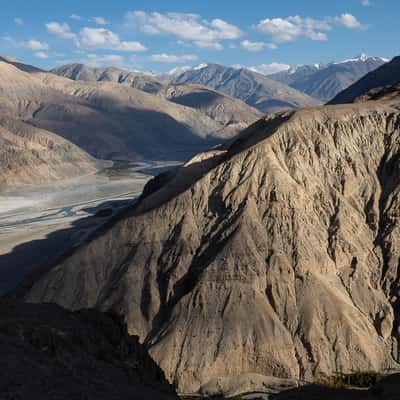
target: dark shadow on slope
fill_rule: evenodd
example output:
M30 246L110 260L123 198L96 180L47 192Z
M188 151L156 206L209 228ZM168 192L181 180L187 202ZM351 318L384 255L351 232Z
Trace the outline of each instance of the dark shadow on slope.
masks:
M9 253L4 255L0 255L0 296L9 293L17 294L22 291L23 287L28 286L44 273L57 264L65 257L76 249L79 244L83 242L93 235L104 224L115 216L122 212L128 206L133 204L135 200L119 200L115 201L107 201L95 207L89 207L81 210L92 215L74 221L69 228L59 230L51 233L42 239L24 243L17 246ZM23 221L26 223L35 221Z
M76 228L85 229L85 224L90 223L88 219L76 222L76 226L72 229L62 230L49 235L46 239L29 243L19 246L9 255L0 257L0 269L8 267L8 271L12 272L15 261L12 256L21 256L22 261L18 263L19 268L24 269L26 276L31 271L36 270L12 295L21 298L41 276L54 267L60 264L74 253L80 247L108 232L113 226L123 219L143 214L180 195L222 162L227 161L238 153L251 147L273 135L278 127L292 116L291 112L278 114L272 119L268 120L262 119L251 126L240 134L238 138L225 145L226 153L181 167L177 171L159 176L148 182L143 191L143 195L132 205L115 214L95 230L91 232L78 244L67 246L51 257L47 257L46 250L52 248L58 243L70 240L72 235ZM31 266L32 260L36 256L43 256L44 253L44 264Z
M315 385L310 385L280 393L271 397L271 400L354 400L398 400L400 392L400 374L395 374L385 378L368 390L350 389L338 389Z
M92 310L83 310L76 312L71 312L52 304L33 304L5 301L0 301L0 368L4 373L0 374L0 399L61 400L95 399L100 400L141 399L158 399L167 400L178 399L174 389L167 381L164 374L135 336L129 336L125 325L119 317L110 313L102 313Z
M214 92L210 90L211 91L203 91L199 90L193 93L184 94L179 96L173 97L168 100L178 104L194 108L200 108L209 106L215 103L218 98L223 96L218 93Z

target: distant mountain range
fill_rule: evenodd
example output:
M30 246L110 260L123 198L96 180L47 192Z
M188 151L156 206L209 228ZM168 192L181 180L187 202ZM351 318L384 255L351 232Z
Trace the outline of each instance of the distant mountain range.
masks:
M400 57L395 57L392 61L371 72L339 94L329 103L334 104L349 103L363 96L371 96L371 90L380 91L380 89L400 83Z
M70 79L78 81L84 81L113 82L123 84L152 94L156 94L163 91L165 89L166 83L149 73L145 73L134 71L128 71L113 67L103 68L96 68L77 63L73 63L54 68L51 72Z
M118 160L162 159L184 160L200 151L230 138L261 117L261 113L243 102L206 88L182 86L178 92L165 83L144 75L126 74L125 85L118 83L122 76L113 68L101 76L102 82L73 81L2 56L0 60L0 138L2 145L0 153L0 189L35 184L47 183L60 179L94 172L98 164L95 159ZM84 67L71 69L76 76L91 80L99 72Z
M327 64L323 64L301 65L285 71L280 72L267 76L271 79L281 82L325 103L368 73L385 64L388 60L383 58L375 57L369 57L363 54L361 56L340 62L335 62Z
M214 89L236 98L240 99L264 112L272 112L283 109L304 107L319 104L318 100L312 98L284 84L260 74L244 68L239 69L215 64L204 64L189 70L173 78L172 82L182 84L200 84Z
M251 68L234 68L213 64L201 64L195 68L185 67L179 67L172 70L168 73L159 75L159 79L168 80L177 83L194 83L208 86L245 101L249 104L260 109L266 113L284 107L295 108L312 104L327 102L366 74L376 69L388 61L387 59L378 57L370 57L362 54L357 57L339 62L333 62L325 64L313 64L296 66L283 71L271 74L264 74L255 67ZM276 85L272 81L278 82L283 85Z

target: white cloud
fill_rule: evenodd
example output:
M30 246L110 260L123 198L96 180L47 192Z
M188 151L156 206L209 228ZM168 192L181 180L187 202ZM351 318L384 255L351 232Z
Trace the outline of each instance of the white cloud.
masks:
M358 29L362 28L362 24L358 21L356 17L351 14L347 13L345 13L335 18L335 21L340 25L344 26L345 28L352 29Z
M39 40L30 39L32 40L30 40L26 42L22 42L21 45L30 49L33 51L49 50L49 46L47 43L38 41Z
M122 68L125 67L125 59L123 56L119 55L112 54L108 55L101 55L101 56L94 54L89 54L88 53L86 61L85 59L85 64L95 67L107 67L111 66L118 67Z
M101 16L96 16L98 17L93 17L92 19L96 24L101 25L108 25L109 23L105 18Z
M138 25L144 34L153 35L171 35L183 40L191 42L195 45L202 48L213 48L219 50L223 47L219 42L223 40L234 40L243 36L243 32L236 26L228 23L221 19L214 19L210 21L203 19L197 14L175 13L167 13L163 14L158 12L148 13L141 11L132 11L127 14L125 18L125 25L129 27Z
M274 44L277 44L296 40L301 36L306 37L312 40L326 40L327 38L325 31L330 31L332 28L327 22L310 18L304 18L297 16L292 16L285 18L281 18L265 19L259 22L256 26L256 28L259 32L270 35Z
M42 59L46 59L49 58L48 54L42 51L38 51L40 52L37 52L34 54L36 58Z
M78 44L78 47L86 49L104 49L117 51L121 51L138 52L147 50L145 46L140 43L136 41L121 41L118 35L111 31L103 28L92 28L84 27L80 32L77 44Z
M24 24L24 20L22 18L16 17L18 18L14 18L14 22L18 25L22 25Z
M274 62L270 64L263 64L255 66L249 67L247 68L250 70L265 75L270 75L278 72L290 70L290 65L282 63L278 63Z
M366 7L370 6L371 4L370 0L361 0L361 4Z
M72 14L71 16L70 14L70 19L76 20L77 21L81 21L83 18L80 16L76 14Z
M266 43L260 42L252 42L248 40L245 40L241 42L241 48L247 51L254 52L259 52L263 50L266 46Z
M278 72L290 70L290 65L282 63L278 63L274 62L270 64L263 64L255 66L250 66L250 67L239 64L232 65L232 68L239 69L246 69L267 76Z
M67 39L73 39L77 36L72 32L71 31L70 26L66 23L50 22L46 24L46 28L49 33L62 38Z
M285 18L268 18L260 21L254 28L259 32L270 36L271 38L270 48L273 48L282 43L295 41L302 37L310 39L314 41L323 41L328 39L327 32L331 31L334 25L338 25L350 29L358 29L363 27L356 17L348 13L347 13L334 17L329 17L319 20L308 17L292 16Z
M151 60L156 62L171 63L184 63L190 61L194 61L198 59L199 58L195 55L184 55L180 56L167 54L163 53L164 54L155 54L151 56L150 57Z
M202 49L204 49L215 50L220 51L224 49L224 46L218 42L197 41L196 41L193 43L198 47Z

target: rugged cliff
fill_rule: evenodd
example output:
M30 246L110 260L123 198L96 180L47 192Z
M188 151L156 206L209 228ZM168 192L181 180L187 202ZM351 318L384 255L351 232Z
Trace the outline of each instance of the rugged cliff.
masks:
M261 120L249 128L227 146L197 156L163 184L153 185L136 207L93 240L85 244L34 282L26 291L25 299L32 302L52 301L71 309L90 307L114 311L124 316L130 332L139 336L171 382L175 383L181 392L195 392L206 388L218 379L223 380L226 391L240 378L250 388L262 388L268 377L313 379L314 374L331 374L337 371L380 369L398 365L400 329L400 289L398 275L400 252L400 110L398 96L385 101L313 108L275 114Z

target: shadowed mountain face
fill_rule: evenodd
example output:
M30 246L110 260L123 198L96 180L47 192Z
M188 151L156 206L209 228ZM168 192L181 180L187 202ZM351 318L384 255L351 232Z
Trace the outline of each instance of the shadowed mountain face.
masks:
M395 57L392 61L371 72L364 77L336 96L329 104L343 104L352 102L372 90L394 85L400 82L400 57Z
M125 326L114 316L86 310L72 313L54 305L33 305L4 301L0 301L0 367L3 372L0 376L0 391L2 399L23 399L38 400L57 399L61 400L84 399L110 400L131 399L162 399L169 400L178 399L172 387L166 382L164 375L135 337L128 336Z
M400 101L397 95L377 101L283 112L262 119L224 147L197 156L176 172L150 183L139 203L109 227L26 287L24 299L33 302L55 302L73 310L90 306L124 315L130 332L139 336L171 382L183 392L210 392L212 387L230 394L238 382L249 391L265 388L271 377L312 380L316 374L332 374L336 371L375 370L399 366L400 357L398 351L400 311L398 296L399 288L400 228L398 215L400 207Z
M307 386L297 389L286 391L272 397L273 400L343 400L397 400L400 392L400 375L396 374L385 379L368 390L346 389L336 389L324 387L320 387L316 385Z
M100 163L96 161L86 153L70 142L51 132L40 129L21 121L10 118L0 117L0 190L14 188L22 186L43 184L63 179L70 178L95 172Z
M332 63L325 65L305 65L294 68L268 76L269 78L283 83L325 103L332 99L339 93L361 78L368 73L376 69L384 64L386 60L376 57L367 57L363 55L357 58L337 63Z
M205 66L187 71L175 78L172 82L182 84L198 84L207 86L235 98L241 99L251 106L259 109L264 112L272 112L277 110L303 107L318 104L318 101L282 83L273 80L260 74L244 69L236 69L214 64L210 64Z

